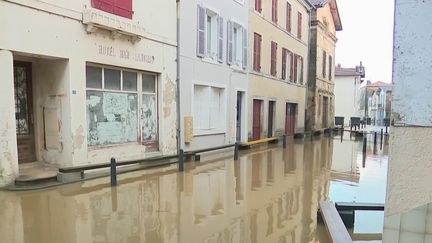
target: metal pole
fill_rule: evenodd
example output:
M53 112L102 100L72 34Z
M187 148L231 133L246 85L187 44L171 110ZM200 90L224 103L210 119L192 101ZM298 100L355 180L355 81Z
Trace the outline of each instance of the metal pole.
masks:
M180 149L179 158L179 172L183 172L184 170L184 150L182 149Z
M383 147L383 129L381 129L380 140L380 148L382 151Z
M374 132L374 146L376 146L377 142L377 132Z
M287 143L286 139L286 135L283 135L283 148L286 148Z
M385 133L388 134L388 128L387 123L385 128L385 130L386 128Z
M239 158L239 144L236 142L234 146L234 159L236 162Z
M363 154L366 154L367 144L367 138L368 137L364 136L363 141Z
M111 186L113 187L117 186L117 181L116 164L116 160L115 158L111 158L110 164L111 162L111 168L110 173L111 171Z

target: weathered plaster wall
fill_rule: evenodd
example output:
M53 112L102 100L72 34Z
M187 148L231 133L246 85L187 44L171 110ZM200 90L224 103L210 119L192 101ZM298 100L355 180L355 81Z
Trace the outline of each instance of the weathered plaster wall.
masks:
M18 174L18 158L16 141L17 141L16 133L15 112L14 84L13 63L13 58L11 52L0 49L0 78L2 86L0 108L0 186L11 183Z

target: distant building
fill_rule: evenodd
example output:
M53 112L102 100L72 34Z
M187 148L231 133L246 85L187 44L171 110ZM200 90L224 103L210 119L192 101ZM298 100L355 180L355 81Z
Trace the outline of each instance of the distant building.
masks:
M311 16L311 33L310 44L308 85L307 85L306 130L312 132L321 131L328 128L333 127L335 93L334 92L334 83L335 67L334 63L335 57L335 49L337 40L336 35L336 31L342 31L342 26L341 21L336 0L313 0L309 1L314 5Z
M313 7L306 1L252 0L250 8L250 29L249 34L250 50L249 59L251 64L248 89L249 117L250 122L248 136L249 140L257 140L261 138L285 134L292 136L297 133L303 133L305 129L304 124L308 59L309 27L310 12Z
M393 85L388 83L380 82L376 82L366 86L366 93L371 95L367 96L368 104L368 109L367 118L371 118L371 122L373 125L384 126L384 119L388 118L389 120L391 117L391 111L392 91Z
M363 115L361 111L361 106L364 106L364 95L361 95L361 85L365 76L365 69L361 63L359 64L361 65L353 68L343 68L340 64L336 67L335 76L335 117L344 117L345 126L349 126L351 117L358 117L363 118Z

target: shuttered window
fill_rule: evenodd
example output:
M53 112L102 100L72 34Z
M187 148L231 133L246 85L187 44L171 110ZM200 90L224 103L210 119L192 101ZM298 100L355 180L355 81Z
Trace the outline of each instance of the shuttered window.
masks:
M197 8L197 56L202 57L204 57L205 53L205 47L206 35L205 31L206 19L206 15L205 8L201 7L203 6L198 5Z
M326 62L327 56L326 51L323 51L322 62L322 77L325 78L326 78Z
M261 71L261 56L260 58L261 52L261 47L262 37L258 33L254 33L254 47L253 66L253 70L259 72Z
M271 65L270 69L272 77L277 75L277 67L276 69L277 61L277 43L272 41L271 44Z
M262 11L262 0L255 0L255 11L259 12L260 14Z
M332 80L332 75L333 75L332 71L333 67L333 59L331 55L329 55L329 80Z
M218 60L219 62L223 62L223 40L224 26L224 22L222 17L219 17L218 20Z
M132 19L133 12L132 7L132 0L91 0L91 6L94 8L126 18Z
M291 32L291 16L292 8L290 3L288 2L287 1L286 12L286 30L289 32Z
M286 78L286 74L287 74L286 70L287 62L287 53L288 53L287 49L283 48L282 49L282 79L285 80Z
M295 67L294 65L295 61L294 63L295 55L292 53L291 52L289 57L290 59L290 73L289 78L290 82L294 82L295 80Z
M298 71L299 73L298 66L298 60L297 55L293 55L293 70L294 68L293 79L294 83L297 83L298 82L297 78L298 80Z
M302 37L302 15L299 11L298 13L298 23L297 27L298 27L297 32L297 36L300 40Z
M275 23L277 23L278 19L278 14L277 16L278 10L278 0L272 0L272 21Z

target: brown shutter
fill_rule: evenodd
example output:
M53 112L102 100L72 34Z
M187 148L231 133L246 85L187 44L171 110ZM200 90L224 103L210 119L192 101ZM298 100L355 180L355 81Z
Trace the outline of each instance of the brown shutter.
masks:
M271 44L271 74L272 76L276 76L277 74L276 68L277 62L277 43L272 41Z
M258 0L259 4L259 12L262 13L262 0Z
M303 57L300 56L299 58L300 64L300 84L303 84L304 78L304 64Z
M262 39L261 35L258 35L257 53L257 71L261 72L261 53Z
M286 17L286 30L289 32L291 32L291 5L288 1L287 3L287 7L286 12L287 10Z
M294 82L296 83L298 82L297 75L298 70L297 69L297 55L295 54L293 55L294 59L293 57L294 61L294 75L293 73L294 78Z
M260 13L262 12L262 0L255 0L255 10Z
M302 37L302 15L299 11L298 14L298 28L297 32L298 32L297 36L300 40Z
M291 51L290 56L290 81L293 82L294 82L295 78L294 73L294 55Z
M205 19L206 15L205 10L202 6L198 5L197 8L197 13L198 11L197 18L197 56L202 57L204 57L205 53Z
M278 1L276 0L272 0L272 21L275 23L277 23L278 19L277 13L278 11L277 12L278 6Z
M287 51L284 47L282 50L282 79L285 80L286 78L286 65Z
M227 62L230 66L232 64L233 60L233 25L231 21L228 21L227 24Z
M218 20L218 60L219 62L223 62L223 32L224 30L223 25L224 27L223 17L220 17L219 15Z

